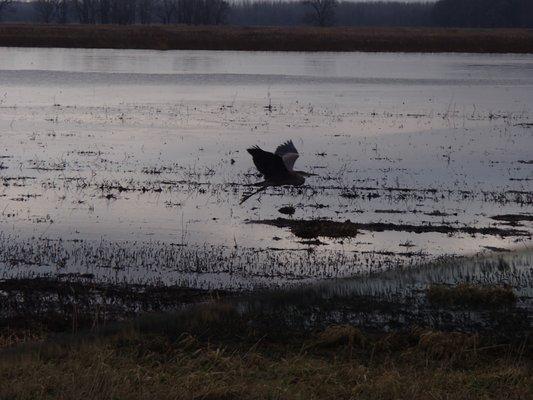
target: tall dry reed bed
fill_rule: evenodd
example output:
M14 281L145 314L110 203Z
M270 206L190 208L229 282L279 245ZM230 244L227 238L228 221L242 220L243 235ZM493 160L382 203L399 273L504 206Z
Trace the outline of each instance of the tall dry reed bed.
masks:
M124 26L108 25L77 25L1 24L0 29L0 46L47 47L155 49L160 50L179 49L273 51L366 51L407 52L464 52L487 53L533 53L533 31L526 29L452 29L420 28L353 28L341 27L327 28L295 27L291 28L273 27L192 26L145 25Z

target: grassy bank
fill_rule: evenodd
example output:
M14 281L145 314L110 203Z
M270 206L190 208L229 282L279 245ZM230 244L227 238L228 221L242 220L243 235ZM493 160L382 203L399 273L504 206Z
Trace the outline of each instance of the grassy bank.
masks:
M528 301L505 285L433 284L398 295L389 286L386 293L359 294L353 280L287 290L267 290L239 294L175 288L99 284L85 277L68 276L60 279L15 279L3 281L0 290L0 399L364 399L524 399L533 397L533 351ZM502 271L511 267L503 258L482 259L484 269L490 268L490 260ZM379 274L379 282L368 276L363 280L370 285L390 280L391 276Z
M325 28L300 27L294 28L256 27L252 28L221 26L193 26L153 25L147 26L81 25L0 24L0 46L45 47L89 48L153 49L161 50L178 49L292 51L375 51L398 52L460 52L489 53L533 53L533 30L521 29L445 29L423 28Z
M527 341L503 343L475 334L414 329L410 333L372 334L347 325L335 326L312 332L286 332L279 336L244 325L230 306L219 305L202 305L187 314L153 316L97 333L47 337L43 333L3 330L0 339L0 398L19 399L263 399L426 399L430 398L477 399L531 399L533 384L530 354Z

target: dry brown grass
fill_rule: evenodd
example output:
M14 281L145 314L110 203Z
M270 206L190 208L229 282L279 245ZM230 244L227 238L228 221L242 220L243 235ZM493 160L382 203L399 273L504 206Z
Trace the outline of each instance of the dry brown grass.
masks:
M486 307L501 307L510 306L516 303L517 298L511 287L495 286L483 286L467 284L460 284L456 286L436 285L432 285L428 288L427 293L428 300L433 304L451 306Z
M42 340L46 337L46 333L44 329L40 329L36 327L32 329L22 329L4 328L0 329L0 350L24 343L34 343L38 342Z
M448 29L426 28L362 28L264 27L196 26L154 25L141 26L91 25L0 24L0 46L110 48L154 49L160 50L175 49L298 51L374 51L427 52L458 52L533 53L533 30L523 29Z
M316 347L335 347L344 344L351 348L355 346L362 346L365 342L365 338L361 331L357 328L349 325L335 325L328 327L317 335L317 339L312 345Z
M191 334L182 334L173 339L165 334L143 333L136 329L126 328L111 335L78 341L53 340L35 347L19 347L0 355L0 399L281 399L430 399L524 399L533 396L533 378L530 362L524 355L524 349L507 346L483 347L477 335L416 330L410 333L375 336L365 335L353 326L335 326L292 342L271 342L264 340L221 341L200 339ZM216 309L204 316L209 323L216 322Z

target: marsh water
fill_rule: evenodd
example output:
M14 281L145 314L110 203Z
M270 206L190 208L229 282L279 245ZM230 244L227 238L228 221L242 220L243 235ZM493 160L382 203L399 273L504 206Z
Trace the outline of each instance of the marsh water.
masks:
M139 283L178 284L192 287L229 289L290 285L421 266L441 258L528 249L533 231L533 55L334 53L291 53L0 48L0 224L1 270L2 277L81 274L89 279ZM245 148L256 144L271 152L286 139L292 139L300 153L296 168L316 173L300 188L271 188L239 205L250 184L261 181ZM384 229L360 230L355 237L303 240L287 229L257 222L279 218L324 219L370 224L383 223ZM523 287L531 287L531 256L519 271ZM290 218L278 212L281 207L291 205L296 211ZM416 233L412 227L450 227ZM465 232L464 227L480 228L478 232Z

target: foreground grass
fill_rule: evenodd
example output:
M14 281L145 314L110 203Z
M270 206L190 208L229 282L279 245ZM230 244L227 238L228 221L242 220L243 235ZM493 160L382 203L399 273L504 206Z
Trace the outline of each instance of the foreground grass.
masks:
M193 26L159 25L140 25L126 26L104 25L0 24L0 46L45 47L100 48L147 49L167 50L174 49L293 51L356 51L421 52L533 53L533 30L523 29L450 29L428 28L359 28L267 27Z
M152 317L96 334L78 334L66 337L47 337L46 333L4 331L0 356L0 399L7 399L337 399L524 399L533 397L533 377L527 342L513 343L496 343L475 334L414 329L410 332L374 335L362 332L350 325L332 326L320 332L284 334L269 336L268 331L252 328L238 318L230 306L200 306L193 313Z

